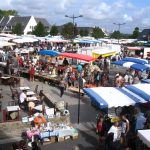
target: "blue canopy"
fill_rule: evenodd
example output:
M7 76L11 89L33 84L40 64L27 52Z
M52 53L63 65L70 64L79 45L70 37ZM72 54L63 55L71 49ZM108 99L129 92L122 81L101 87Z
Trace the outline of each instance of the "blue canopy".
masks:
M61 53L60 52L52 50L42 50L39 52L37 52L41 55L47 55L52 57L57 56Z
M149 68L143 65L139 64L133 64L133 66L132 64L130 68L134 69L135 70L143 72L143 71L148 70L149 70Z
M80 41L76 42L78 43L89 44L98 43L102 43L100 41L96 40L82 40Z
M148 64L150 62L148 60L144 59L137 58L131 57L127 57L122 59L123 61L127 61L137 63L142 64L145 65L143 64Z
M131 62L123 60L118 60L120 61L115 61L111 63L117 65L122 66L128 68L129 68L139 71L144 72L142 71L149 70L150 68L148 66L140 64L133 62Z
M134 105L138 103L146 103L150 102L150 94L149 92L150 88L150 84L137 84L133 86L130 85L126 87L121 88L109 87L104 87L88 88L84 88L83 90L91 99L92 103L98 107L100 109L104 108L121 107L125 106Z

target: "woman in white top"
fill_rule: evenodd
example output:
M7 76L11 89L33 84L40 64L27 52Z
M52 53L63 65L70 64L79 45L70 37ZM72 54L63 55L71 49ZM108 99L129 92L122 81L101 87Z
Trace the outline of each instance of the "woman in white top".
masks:
M108 132L108 134L113 133L114 134L113 138L113 142L115 142L119 140L120 140L119 133L119 127L118 129L119 123L117 122L115 122L114 125L112 125Z

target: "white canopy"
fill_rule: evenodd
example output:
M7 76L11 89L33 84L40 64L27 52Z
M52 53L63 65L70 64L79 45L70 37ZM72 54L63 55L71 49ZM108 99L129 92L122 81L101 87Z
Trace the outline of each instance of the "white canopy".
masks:
M11 43L6 41L0 41L0 47L8 46L17 45L15 43Z
M39 40L31 37L20 37L22 38L13 39L13 42L18 43L30 43L37 42Z

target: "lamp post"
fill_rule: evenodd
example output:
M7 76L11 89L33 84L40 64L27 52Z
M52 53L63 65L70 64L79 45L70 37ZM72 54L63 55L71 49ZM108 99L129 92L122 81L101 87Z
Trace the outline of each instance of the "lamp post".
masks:
M79 86L79 93L78 106L78 125L80 121L80 103L81 97L80 99L81 93L80 92L82 88L83 90L83 81L82 76L80 71L79 80L78 78Z
M118 26L118 32L119 30L118 38L118 44L119 42L120 35L119 34L120 34L120 30L121 26L127 24L125 23L113 23L113 24Z
M64 16L72 19L73 27L73 32L72 35L73 33L72 39L72 43L73 41L73 40L75 33L74 31L75 19L82 17L83 17L83 15L75 16L74 15L74 14L71 16L66 15ZM73 49L72 50L73 52Z

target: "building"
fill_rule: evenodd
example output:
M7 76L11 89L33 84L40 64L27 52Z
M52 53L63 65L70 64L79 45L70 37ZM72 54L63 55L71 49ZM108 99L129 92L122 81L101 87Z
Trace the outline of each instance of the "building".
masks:
M11 33L14 26L19 23L22 25L23 29L23 31L24 35L25 35L33 31L35 26L40 22L44 25L47 31L51 30L50 29L50 26L47 20L43 18L36 18L32 16L23 16L25 17L19 16L8 16L10 17L5 16L1 18L0 23L0 32L7 33Z
M144 29L141 33L139 37L140 40L149 41L150 39L150 29Z

